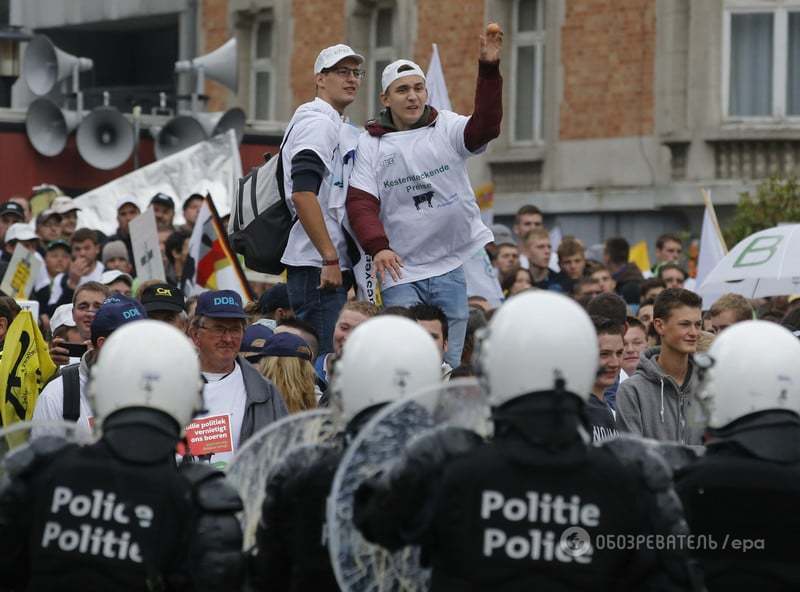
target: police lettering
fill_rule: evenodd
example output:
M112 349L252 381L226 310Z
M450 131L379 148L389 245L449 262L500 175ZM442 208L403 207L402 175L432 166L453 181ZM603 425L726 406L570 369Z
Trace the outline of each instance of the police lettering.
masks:
M59 522L48 521L45 525L41 546L46 549L52 543L65 552L76 552L96 556L100 556L110 559L128 560L138 563L143 562L138 544L130 542L131 536L129 532L125 531L119 536L112 530L97 526L93 527L87 524L81 524L78 530L63 529Z
M127 530L115 531L113 525L122 525L124 529L129 527L132 521L142 528L149 528L154 517L152 507L142 504L133 507L133 516L128 515L125 504L117 501L115 493L96 489L89 494L77 495L69 487L59 486L54 488L49 510L52 518L45 523L41 541L42 548L56 547L62 552L74 552L138 563L143 561L138 543L132 541L132 534ZM66 518L81 518L95 523L82 522L73 528L65 527L58 519L62 516ZM111 523L111 526L97 524L97 522Z
M510 536L501 528L485 528L482 547L484 556L491 557L501 554L514 560L527 559L568 563L573 561L585 564L591 563L593 549L589 541L585 541L580 552L573 552L561 536L568 527L598 527L601 512L598 506L590 503L582 504L579 496L573 495L567 499L563 496L529 491L524 498L506 498L504 493L488 490L482 492L480 515L483 520L500 519L510 523L525 522L546 525L553 525L554 529L530 528L525 535Z
M213 302L214 305L236 305L233 297L227 296L221 296L219 297L214 297Z

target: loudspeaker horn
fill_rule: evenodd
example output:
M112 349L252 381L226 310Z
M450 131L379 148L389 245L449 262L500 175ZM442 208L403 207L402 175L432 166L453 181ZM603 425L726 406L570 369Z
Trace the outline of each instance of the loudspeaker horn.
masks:
M175 63L175 72L180 73L196 70L202 70L203 75L217 81L234 91L238 89L237 83L238 79L237 56L237 38L232 38L217 49L209 53L191 60L183 60Z
M134 150L135 138L132 124L116 109L112 107L104 106L95 109L81 122L77 129L76 142L78 150L82 158L93 167L104 170L116 168L126 162Z
M27 136L37 152L46 156L56 156L64 150L69 135L79 124L81 117L80 112L64 110L51 100L40 96L29 105L25 123Z
M201 123L195 117L188 115L178 115L170 120L156 132L154 148L156 159L161 159L184 149L198 142L205 141L208 137Z
M235 132L239 144L242 140L244 127L246 122L246 115L244 111L237 107L235 107L223 112L198 113L193 116L199 120L209 138L225 132L232 128Z
M22 68L22 76L33 93L40 96L48 94L55 86L59 82L73 73L77 69L80 73L89 70L94 66L91 59L75 56L57 48L46 35L35 35L30 41L24 54Z

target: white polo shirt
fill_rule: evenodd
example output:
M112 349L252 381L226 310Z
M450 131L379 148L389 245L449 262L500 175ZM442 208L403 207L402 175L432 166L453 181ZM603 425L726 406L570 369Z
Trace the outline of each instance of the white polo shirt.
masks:
M402 278L396 282L386 273L382 283L384 290L398 284L411 283L444 274L457 268L493 238L491 231L483 224L467 172L466 159L473 155L464 144L464 130L469 118L449 111L440 111L434 121L426 127L374 137L364 131L359 140L355 165L349 184L380 199L380 217L392 248L403 260Z
M339 255L341 269L350 269L351 265L346 255L347 247L341 224L345 215L345 202L349 172L353 165L357 133L350 131L351 126L343 121L341 115L327 102L319 98L315 100L304 104L298 108L287 126L288 136L281 152L284 186L287 203L294 216L296 212L292 200L293 186L291 175L293 158L302 151L311 150L320 158L326 170L317 196L329 235ZM281 262L287 265L322 267L322 259L299 220L292 228ZM348 146L339 142L347 142L350 137L354 138Z

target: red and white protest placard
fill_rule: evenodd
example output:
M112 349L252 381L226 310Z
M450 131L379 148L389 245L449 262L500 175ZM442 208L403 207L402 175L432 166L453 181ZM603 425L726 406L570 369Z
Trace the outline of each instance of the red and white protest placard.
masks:
M189 455L200 456L229 452L233 452L233 440L231 426L231 414L221 414L195 419L186 429L186 440L189 446Z

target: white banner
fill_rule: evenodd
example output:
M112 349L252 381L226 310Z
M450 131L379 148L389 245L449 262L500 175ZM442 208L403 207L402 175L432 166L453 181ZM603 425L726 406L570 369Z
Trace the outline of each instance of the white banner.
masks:
M196 192L204 195L209 192L214 196L215 204L221 215L229 211L237 181L242 175L242 166L235 132L230 131L213 137L163 159L150 164L75 198L75 202L81 209L78 218L79 226L97 229L109 235L117 230L116 211L117 197L134 196L143 212L152 197L159 192L172 196L176 202L175 224L183 224L182 203L190 195Z
M727 251L724 241L720 233L715 211L709 193L705 189L703 193L705 207L700 240L697 270L695 281L695 287L703 299L703 308L708 309L722 294L721 292L704 290L701 286L708 275L724 257Z
M426 74L426 87L428 91L428 104L438 110L445 110L452 111L452 107L447 88L439 55L437 44L432 44L432 54L428 70Z

